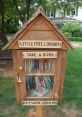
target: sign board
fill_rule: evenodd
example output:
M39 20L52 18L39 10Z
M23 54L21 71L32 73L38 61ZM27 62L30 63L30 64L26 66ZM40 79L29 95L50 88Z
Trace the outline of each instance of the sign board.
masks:
M33 51L35 52L31 51L33 52L23 52L23 57L24 59L29 58L27 59L34 58L57 58L57 52L55 51L45 51L37 52Z
M42 105L49 105L47 106L52 105L57 105L58 101L54 100L56 101L23 101L22 104L25 105L31 106Z
M32 40L19 40L18 43L18 47L21 48L52 48L50 49L55 48L62 48L62 41L46 41Z

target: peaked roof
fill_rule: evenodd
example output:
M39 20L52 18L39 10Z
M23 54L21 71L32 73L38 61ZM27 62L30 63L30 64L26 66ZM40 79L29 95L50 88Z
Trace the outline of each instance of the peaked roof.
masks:
M36 11L32 16L22 27L14 36L12 40L5 45L2 49L3 50L5 50L9 48L9 47L15 40L18 36L19 34L20 36L20 33L24 31L31 22L41 14L53 27L60 35L63 39L60 41L63 41L64 44L68 46L66 47L69 48L73 49L73 46L71 44L61 32L59 31L57 26L51 21L49 19L43 9L42 6L39 6Z

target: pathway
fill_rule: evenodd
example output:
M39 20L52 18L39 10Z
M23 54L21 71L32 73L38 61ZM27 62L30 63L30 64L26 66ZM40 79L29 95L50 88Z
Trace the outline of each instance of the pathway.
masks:
M82 42L71 41L71 43L74 47L78 47L82 48Z

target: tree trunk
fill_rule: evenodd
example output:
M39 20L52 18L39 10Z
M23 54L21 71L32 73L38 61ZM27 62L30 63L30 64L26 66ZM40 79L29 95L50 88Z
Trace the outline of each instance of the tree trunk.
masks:
M30 5L32 0L25 0L26 2L26 8L27 20L28 20L30 16L29 17Z
M4 11L4 0L0 0L0 7L1 19L1 29L0 33L1 41L3 44L4 45L8 42L7 37L5 33L5 24Z

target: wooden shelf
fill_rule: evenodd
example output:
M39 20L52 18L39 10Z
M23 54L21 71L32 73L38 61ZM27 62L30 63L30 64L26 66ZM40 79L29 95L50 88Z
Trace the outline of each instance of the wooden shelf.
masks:
M35 100L36 101L43 100L41 101L46 100L54 100L54 97L24 97L23 100L24 101L28 100L29 101L33 100L31 101Z
M31 76L35 75L34 76L36 75L41 76L39 75L46 76L47 75L52 76L55 74L53 73L26 73L26 75L33 75Z

